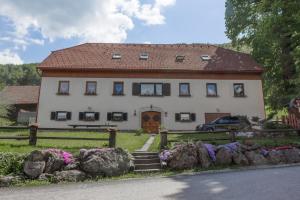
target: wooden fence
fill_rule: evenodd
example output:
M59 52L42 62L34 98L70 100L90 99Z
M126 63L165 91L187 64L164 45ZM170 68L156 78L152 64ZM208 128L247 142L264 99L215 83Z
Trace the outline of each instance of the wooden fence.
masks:
M29 145L35 146L38 140L42 139L45 140L82 140L103 141L108 141L109 145L110 148L116 147L116 136L117 132L115 127L99 128L92 128L94 129L88 128L39 128L35 125L32 125L28 127L26 126L14 126L0 127L0 130L28 130L29 132L29 136L0 136L0 140L27 140L29 141ZM65 137L43 136L38 136L38 131L53 131L57 132L62 131L79 132L83 131L96 132L108 131L109 135L109 139L103 138L94 138L72 137Z
M203 141L224 141L235 142L237 139L237 135L238 131L236 130L232 130L214 131L210 132L204 131L186 131L176 132L165 130L161 130L160 133L160 148L162 149L166 148L169 142L174 142L178 141L170 140L168 139L168 135L187 135L202 134L209 133L213 135L213 134L220 133L228 133L226 137L218 138L212 138L206 139L204 138L200 140ZM247 132L252 132L256 133L255 139L256 138L266 138L267 135L272 135L271 139L272 138L277 136L274 135L278 135L275 133L283 133L284 136L286 136L290 133L297 133L298 137L300 137L300 129L270 129L266 130L250 130Z

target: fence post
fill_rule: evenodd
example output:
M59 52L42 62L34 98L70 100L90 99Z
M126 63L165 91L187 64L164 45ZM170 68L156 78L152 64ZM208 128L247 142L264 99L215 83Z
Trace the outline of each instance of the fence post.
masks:
M29 145L35 146L37 142L37 137L38 125L36 124L32 124L30 125L29 126L29 134L30 132L29 139Z
M115 148L116 146L116 128L111 127L107 130L109 131L109 147L111 148Z
M236 142L236 132L234 131L230 131L230 138L231 142Z
M168 131L166 130L162 130L164 131L160 131L160 149L165 149L163 148L167 147L168 141L167 134L168 136Z

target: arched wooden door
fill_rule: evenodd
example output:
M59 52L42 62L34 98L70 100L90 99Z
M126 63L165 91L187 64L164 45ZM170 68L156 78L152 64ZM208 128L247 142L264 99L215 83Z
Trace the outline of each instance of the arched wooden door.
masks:
M143 112L141 116L141 120L142 128L143 128L145 132L150 133L158 133L161 123L161 114L160 112L150 111L146 111L148 112Z

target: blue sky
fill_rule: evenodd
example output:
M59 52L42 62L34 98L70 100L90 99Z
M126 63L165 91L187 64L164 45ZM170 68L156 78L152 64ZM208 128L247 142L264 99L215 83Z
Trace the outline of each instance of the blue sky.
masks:
M116 42L141 43L224 43L229 41L225 34L225 23L224 19L225 7L225 0L115 0L80 0L76 1L70 0L0 0L0 63L20 63L41 62L51 51L75 45L86 42Z

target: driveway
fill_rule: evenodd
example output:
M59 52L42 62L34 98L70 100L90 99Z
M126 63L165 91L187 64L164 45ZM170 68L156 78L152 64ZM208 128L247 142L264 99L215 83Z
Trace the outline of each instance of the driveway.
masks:
M186 200L190 199L201 200L270 200L281 200L285 199L292 200L299 200L300 194L300 166L293 167L253 170L245 171L222 173L196 175L178 176L166 178L150 178L130 180L107 181L96 183L85 183L32 187L0 189L0 200L33 200L37 199L42 200L96 200L100 199L107 200L150 200L171 199Z

